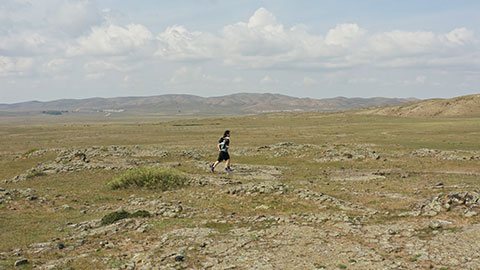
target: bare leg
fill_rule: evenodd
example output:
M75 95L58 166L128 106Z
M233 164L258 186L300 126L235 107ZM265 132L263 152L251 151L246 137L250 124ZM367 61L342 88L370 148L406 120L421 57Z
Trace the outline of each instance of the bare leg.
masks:
M230 160L229 158L226 162L226 168L229 168L230 166Z
M213 168L215 168L220 162L218 160L213 164Z

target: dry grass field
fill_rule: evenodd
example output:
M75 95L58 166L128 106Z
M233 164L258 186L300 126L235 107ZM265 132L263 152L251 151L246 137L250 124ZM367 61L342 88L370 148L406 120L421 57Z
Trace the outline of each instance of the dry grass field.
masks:
M278 113L231 117L177 119L156 117L134 118L72 118L61 116L42 116L30 118L2 117L0 121L0 269L451 269L480 269L480 237L480 118L411 118L340 113ZM166 190L133 186L122 189L111 189L107 183L125 173L140 168L160 167L180 173L188 180L184 186L172 186ZM231 152L233 173L225 173L221 164L213 175L207 167L217 158L216 142L226 128L231 130ZM151 217L130 217L117 220L110 224L102 224L101 218L120 210L149 212Z

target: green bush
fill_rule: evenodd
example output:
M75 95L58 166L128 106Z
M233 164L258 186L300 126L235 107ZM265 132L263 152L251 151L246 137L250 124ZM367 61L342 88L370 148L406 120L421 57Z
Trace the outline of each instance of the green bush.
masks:
M108 214L104 216L101 220L101 225L107 225L112 224L117 221L123 219L127 218L142 217L149 217L152 215L147 211L143 210L139 210L137 211L132 214L124 210L119 210L121 211L116 211Z
M148 211L144 210L139 210L131 214L131 216L132 218L137 217L151 217L151 215Z
M123 219L128 218L132 215L130 213L124 210L120 210L122 211L116 211L108 214L104 216L101 220L101 225L108 225L113 223L117 221Z
M141 167L140 168L132 169L128 171L124 174L108 182L108 186L113 189L127 188L133 186L141 187L145 187L149 189L159 189L163 191L178 188L186 185L186 177L180 172L174 169L165 168Z
M29 174L28 173L26 177L27 179L31 179L33 178L43 176L47 174L41 171L33 171L31 172Z

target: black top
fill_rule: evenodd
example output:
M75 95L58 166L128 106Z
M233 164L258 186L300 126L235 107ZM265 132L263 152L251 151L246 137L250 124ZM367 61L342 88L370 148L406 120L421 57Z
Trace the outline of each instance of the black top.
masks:
M224 152L228 152L228 147L227 147L229 144L229 137L223 137L219 139L220 149L220 150Z

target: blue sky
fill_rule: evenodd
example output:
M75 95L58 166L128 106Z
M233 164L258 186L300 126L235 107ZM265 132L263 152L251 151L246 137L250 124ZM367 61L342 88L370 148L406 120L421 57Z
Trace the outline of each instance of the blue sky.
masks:
M194 1L60 0L5 0L0 3L0 103L71 98L159 95L176 93L215 96L241 92L271 92L303 97L323 98L339 96L356 97L447 97L479 93L480 73L480 1L381 1L377 0L347 1L250 1L198 0Z

